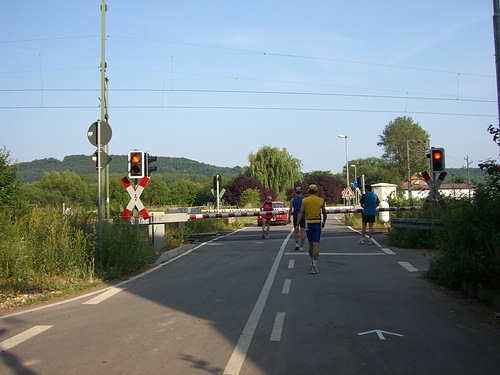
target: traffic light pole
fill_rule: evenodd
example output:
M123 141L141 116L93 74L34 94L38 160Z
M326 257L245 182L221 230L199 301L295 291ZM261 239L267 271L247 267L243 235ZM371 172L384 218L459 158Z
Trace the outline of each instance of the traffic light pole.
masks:
M217 178L216 185L216 196L217 206L217 210L219 210L219 205L220 201L219 192L220 188L219 183L219 178Z
M101 7L101 64L100 68L101 76L101 121L97 122L97 159L98 181L98 242L99 262L102 267L102 213L102 181L101 177L102 173L102 162L101 154L102 150L101 139L101 122L105 119L106 115L105 83L105 72L106 68L105 57L105 16L107 7L105 0L102 0Z
M494 12L493 18L494 30L494 37L495 57L495 61L497 81L497 96L498 114L500 120L500 0L493 0ZM500 130L500 122L496 125Z

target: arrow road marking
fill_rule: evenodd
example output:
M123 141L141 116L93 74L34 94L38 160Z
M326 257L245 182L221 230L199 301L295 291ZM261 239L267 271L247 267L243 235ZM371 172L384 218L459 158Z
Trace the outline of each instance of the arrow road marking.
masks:
M0 343L0 352L3 352L29 339L39 334L54 326L51 325L42 325L40 326L35 326L19 334L1 342Z
M404 335L399 334L381 330L371 330L373 331L361 332L363 333L358 333L359 336L364 335L370 334L375 332L380 340L385 340L385 338L384 334L389 335L397 336L400 337L404 337Z

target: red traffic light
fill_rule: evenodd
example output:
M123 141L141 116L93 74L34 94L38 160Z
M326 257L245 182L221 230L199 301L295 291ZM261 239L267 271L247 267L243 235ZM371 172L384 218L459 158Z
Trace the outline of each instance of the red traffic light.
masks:
M440 160L442 157L442 155L440 151L435 151L432 155L434 160Z
M141 159L140 154L133 154L131 160L132 163L137 164L135 163L140 163Z
M430 150L431 158L431 162L430 160L431 167L431 171L434 173L444 172L445 170L445 152L444 148L433 148Z
M134 150L129 152L128 174L129 178L142 179L145 175L144 151L138 150L140 151Z

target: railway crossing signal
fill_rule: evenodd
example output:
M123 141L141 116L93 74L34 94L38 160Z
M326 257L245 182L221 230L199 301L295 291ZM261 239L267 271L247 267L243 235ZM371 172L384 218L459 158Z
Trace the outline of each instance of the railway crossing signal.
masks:
M146 171L145 173L146 168L145 155L144 151L138 150L132 150L134 151L129 151L128 156L128 177L134 179L141 179L146 176Z
M157 171L157 166L155 165L151 165L151 163L153 163L157 161L157 156L153 156L148 152L146 152L146 155L144 159L146 164L145 168L146 176L150 176L152 172Z
M438 173L445 172L445 152L444 148L431 148L430 153L430 159L431 171L434 173Z
M137 188L134 188L126 176L121 179L123 185L126 189L130 197L130 200L121 217L123 219L128 219L136 206L138 210L143 219L147 220L150 216L144 206L140 199L140 197L150 177L144 176L141 180Z

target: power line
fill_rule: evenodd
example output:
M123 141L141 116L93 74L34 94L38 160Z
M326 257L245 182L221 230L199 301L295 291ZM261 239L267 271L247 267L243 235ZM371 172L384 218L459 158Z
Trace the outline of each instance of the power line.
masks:
M363 109L346 109L302 107L272 107L246 106L179 106L151 105L111 105L107 108L114 109L189 109L222 110L258 110L281 111L307 111L340 112L369 113L395 113L399 114L403 113L410 114L430 115L451 116L476 117L496 117L496 114L472 113L433 112L427 111L413 111L391 110ZM41 106L0 106L0 109L8 110L13 109L95 109L97 106L52 106L45 105Z
M157 39L139 38L130 37L115 35L117 36L109 36L112 38L152 42L157 43L163 43L198 47L214 49L226 50L248 54L267 56L285 57L289 58L302 59L327 61L374 66L382 67L421 71L441 73L457 75L465 75L487 77L494 77L491 75L451 71L436 69L417 67L368 62L352 60L331 58L329 57L314 56L288 53L280 53L260 51L240 49L200 44L196 43L178 42Z
M208 89L172 89L132 88L124 88L120 89L109 89L108 92L148 92L152 93L161 92L174 92L209 93L234 94L248 94L271 95L285 95L308 96L322 96L367 98L382 99L395 99L418 100L440 101L461 102L486 103L496 103L496 99L466 98L427 96L391 95L361 94L336 93L314 92L292 91L274 91L252 90L230 90ZM0 89L0 92L96 92L100 90L96 88L34 88L30 89Z

